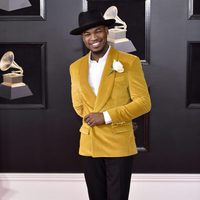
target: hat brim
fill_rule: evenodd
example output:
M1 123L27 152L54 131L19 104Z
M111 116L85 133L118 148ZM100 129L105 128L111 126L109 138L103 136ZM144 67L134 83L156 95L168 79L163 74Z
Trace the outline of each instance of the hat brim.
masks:
M113 25L115 24L115 19L106 19L108 20L104 20L92 23L82 26L78 27L79 28L74 29L71 31L70 32L71 35L80 35L86 30L97 26L104 25L108 27L108 28Z

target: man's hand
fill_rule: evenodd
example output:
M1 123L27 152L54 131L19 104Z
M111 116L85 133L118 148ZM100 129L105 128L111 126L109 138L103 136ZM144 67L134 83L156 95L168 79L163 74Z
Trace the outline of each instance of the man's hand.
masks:
M92 127L95 126L105 124L103 113L97 112L95 113L91 113L87 115L84 117L84 121L90 126Z

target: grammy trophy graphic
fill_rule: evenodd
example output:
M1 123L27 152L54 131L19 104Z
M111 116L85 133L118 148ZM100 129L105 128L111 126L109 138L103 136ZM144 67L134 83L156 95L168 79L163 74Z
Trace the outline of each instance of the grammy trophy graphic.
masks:
M23 82L23 70L14 60L14 53L11 51L7 51L2 57L0 61L0 70L2 71L6 71L11 68L16 70L9 73L3 74L3 81L0 85L0 97L2 97L10 100L24 97L28 96L33 95L31 91L27 85Z

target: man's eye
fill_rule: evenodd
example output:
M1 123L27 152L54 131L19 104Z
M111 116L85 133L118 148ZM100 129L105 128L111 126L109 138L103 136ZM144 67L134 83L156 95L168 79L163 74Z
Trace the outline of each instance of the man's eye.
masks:
M86 37L87 37L91 34L87 33L82 34Z

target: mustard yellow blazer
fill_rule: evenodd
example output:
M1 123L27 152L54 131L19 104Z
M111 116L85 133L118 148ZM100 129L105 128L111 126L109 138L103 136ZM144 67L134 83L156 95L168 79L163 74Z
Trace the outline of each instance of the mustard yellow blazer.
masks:
M120 157L132 155L137 153L137 151L132 123L132 120L150 111L151 107L151 103L148 90L139 58L133 55L118 51L118 50L111 48L103 72L97 96L93 92L88 82L88 72L89 54L88 54L71 64L70 68L71 82L71 91L73 106L77 114L82 118L87 114L91 112L101 112L108 111L109 114L112 120L112 124L107 124L92 127L88 126L82 119L82 125L80 129L80 143L79 154L84 156L101 157ZM114 59L121 62L124 68L124 72L120 73L115 71L111 72L113 61Z

